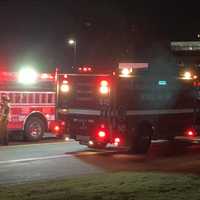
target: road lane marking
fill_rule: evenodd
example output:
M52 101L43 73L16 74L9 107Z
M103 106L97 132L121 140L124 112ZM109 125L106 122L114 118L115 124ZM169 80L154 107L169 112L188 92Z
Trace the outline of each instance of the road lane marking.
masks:
M26 158L22 159L10 160L0 161L0 164L10 164L14 163L27 162L41 160L55 159L60 158L72 157L72 155L70 154L64 154L62 155L48 156L40 157Z
M49 142L50 143L46 142L48 143L42 143L28 144L29 143L25 144L19 144L21 143L12 145L12 142L10 145L6 146L0 146L0 150L2 147L2 149L6 148L10 148L23 147L28 147L40 145L49 145L64 144L73 144L71 143L79 144L75 141L68 141L64 142L51 142L53 143Z

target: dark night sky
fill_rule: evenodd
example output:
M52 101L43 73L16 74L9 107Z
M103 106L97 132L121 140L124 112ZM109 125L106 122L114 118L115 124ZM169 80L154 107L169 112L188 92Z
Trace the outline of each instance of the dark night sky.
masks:
M177 3L163 3L163 1L148 1L143 0L137 1L125 0L121 1L113 0L67 0L47 1L43 0L27 1L18 0L17 3L11 0L0 0L0 62L1 66L8 66L11 68L17 68L24 64L31 64L42 70L50 70L57 66L62 66L63 70L68 66L72 65L73 57L73 49L64 43L66 39L72 37L77 38L77 47L78 53L77 62L80 64L90 64L107 65L115 63L122 60L132 60L141 57L143 50L151 48L155 42L160 42L172 40L197 40L197 33L200 32L199 21L200 17L199 6L191 1L187 3L175 1Z

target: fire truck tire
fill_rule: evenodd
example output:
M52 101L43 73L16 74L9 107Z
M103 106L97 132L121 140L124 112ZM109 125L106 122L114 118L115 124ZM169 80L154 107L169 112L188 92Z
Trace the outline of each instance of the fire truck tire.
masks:
M131 153L139 154L143 154L147 153L149 148L151 144L151 139L153 134L153 130L151 125L147 123L141 124L140 124L133 135L130 149Z
M24 136L25 140L30 141L37 141L41 139L42 139L42 138L44 134L45 128L45 124L43 120L41 118L37 117L31 117L31 118L27 120L26 125L25 123Z

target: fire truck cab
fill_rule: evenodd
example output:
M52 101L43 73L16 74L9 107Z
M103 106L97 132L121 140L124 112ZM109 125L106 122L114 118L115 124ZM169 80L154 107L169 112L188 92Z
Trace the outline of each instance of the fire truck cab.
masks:
M157 139L168 139L172 140L175 136L182 135L193 137L197 135L200 121L198 105L198 86L198 77L193 73L187 71L180 73L176 76L169 76L165 74L155 74L150 71L147 63L122 63L117 70L110 71L103 69L104 73L100 73L89 66L78 67L78 72L70 74L60 74L58 77L58 101L59 113L64 117L67 124L69 136L83 144L87 145L94 148L103 148L110 143L117 147L120 146L128 146L134 153L146 153L150 145L152 138Z

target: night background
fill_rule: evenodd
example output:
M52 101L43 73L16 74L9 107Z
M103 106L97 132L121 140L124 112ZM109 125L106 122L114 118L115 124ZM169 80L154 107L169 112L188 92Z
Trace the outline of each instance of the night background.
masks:
M73 64L73 48L65 42L70 38L74 38L77 42L77 65L92 64L99 66L114 66L119 62L135 62L144 61L149 62L158 46L163 46L168 49L169 41L175 40L177 41L198 40L197 36L200 31L199 24L200 17L198 4L190 4L182 2L166 3L162 1L148 1L142 0L138 1L96 0L78 0L74 1L70 0L62 1L20 1L15 2L10 0L6 1L1 0L0 5L0 60L1 68L15 69L25 65L31 65L42 71L52 71L56 67L60 67L63 71L67 71Z

